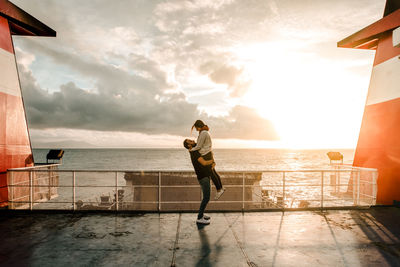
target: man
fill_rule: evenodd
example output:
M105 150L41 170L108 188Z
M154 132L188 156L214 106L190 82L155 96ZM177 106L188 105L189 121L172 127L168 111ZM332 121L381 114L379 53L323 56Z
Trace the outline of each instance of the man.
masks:
M199 183L203 194L203 198L199 209L198 216L196 222L200 224L210 224L210 216L204 215L204 211L210 199L210 183L211 169L215 164L213 160L206 160L200 155L199 151L189 151L192 163ZM189 150L196 145L195 141L189 139L185 139L183 143L184 147Z

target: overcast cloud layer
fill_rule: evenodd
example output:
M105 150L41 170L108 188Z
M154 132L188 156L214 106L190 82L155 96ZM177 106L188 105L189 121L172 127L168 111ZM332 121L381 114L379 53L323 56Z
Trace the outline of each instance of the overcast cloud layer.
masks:
M245 62L234 51L238 46L292 39L294 47L297 40L305 40L308 44L302 51L306 53L317 53L323 57L333 57L322 44L333 43L365 25L365 17L375 18L384 1L365 0L353 1L342 0L332 1L305 0L297 1L234 0L164 1L114 1L98 0L94 1L18 0L12 1L57 31L57 38L38 38L14 37L24 99L30 128L41 130L59 128L140 133L150 135L164 135L186 136L195 119L201 118L211 126L213 137L220 138L263 140L276 140L280 138L268 117L263 117L250 105L241 102L253 85L253 79ZM356 68L351 70L360 75L366 70ZM264 90L277 90L266 84Z

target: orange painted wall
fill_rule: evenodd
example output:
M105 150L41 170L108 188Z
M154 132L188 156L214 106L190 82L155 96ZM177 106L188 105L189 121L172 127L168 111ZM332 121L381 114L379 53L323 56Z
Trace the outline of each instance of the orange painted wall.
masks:
M0 84L0 207L7 206L8 196L7 179L6 170L12 168L30 166L33 164L32 153L23 103L21 96L9 95L6 88L1 88L1 82ZM3 51L2 52L9 53L13 56L14 55L12 41L9 29L8 22L5 18L0 17L0 47ZM16 81L19 91L20 93L19 81ZM3 60L0 56L0 60Z
M379 174L377 182L378 186L377 197L377 204L392 205L394 200L400 200L400 97L393 96L390 100L374 104L366 105L364 113L354 160L353 165L359 167L377 168ZM375 56L373 74L376 66L382 66L388 60L400 60L396 58L400 55L400 48L393 47L392 42L392 33L389 31L381 36L379 40L377 51ZM389 82L386 84L379 83L376 89L384 95L385 89L393 92L393 88L400 93L400 84L394 84ZM387 75L395 71L400 73L400 70L385 69Z

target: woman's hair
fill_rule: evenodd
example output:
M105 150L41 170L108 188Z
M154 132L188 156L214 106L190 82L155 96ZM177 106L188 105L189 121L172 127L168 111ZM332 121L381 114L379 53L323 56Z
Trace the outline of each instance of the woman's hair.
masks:
M193 125L191 129L192 132L193 130L193 128L201 128L205 126L206 126L203 121L199 120L196 120L196 121Z

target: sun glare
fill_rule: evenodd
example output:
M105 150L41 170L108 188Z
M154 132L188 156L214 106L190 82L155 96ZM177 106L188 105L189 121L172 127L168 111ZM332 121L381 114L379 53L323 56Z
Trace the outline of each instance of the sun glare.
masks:
M274 44L268 43L239 48L235 52L238 57L245 65L253 81L251 89L243 99L245 104L256 109L260 115L272 121L281 139L281 143L288 148L304 148L355 147L360 126L368 83L356 75L343 69L340 63L322 59L313 53L296 50L284 43L278 43Z

